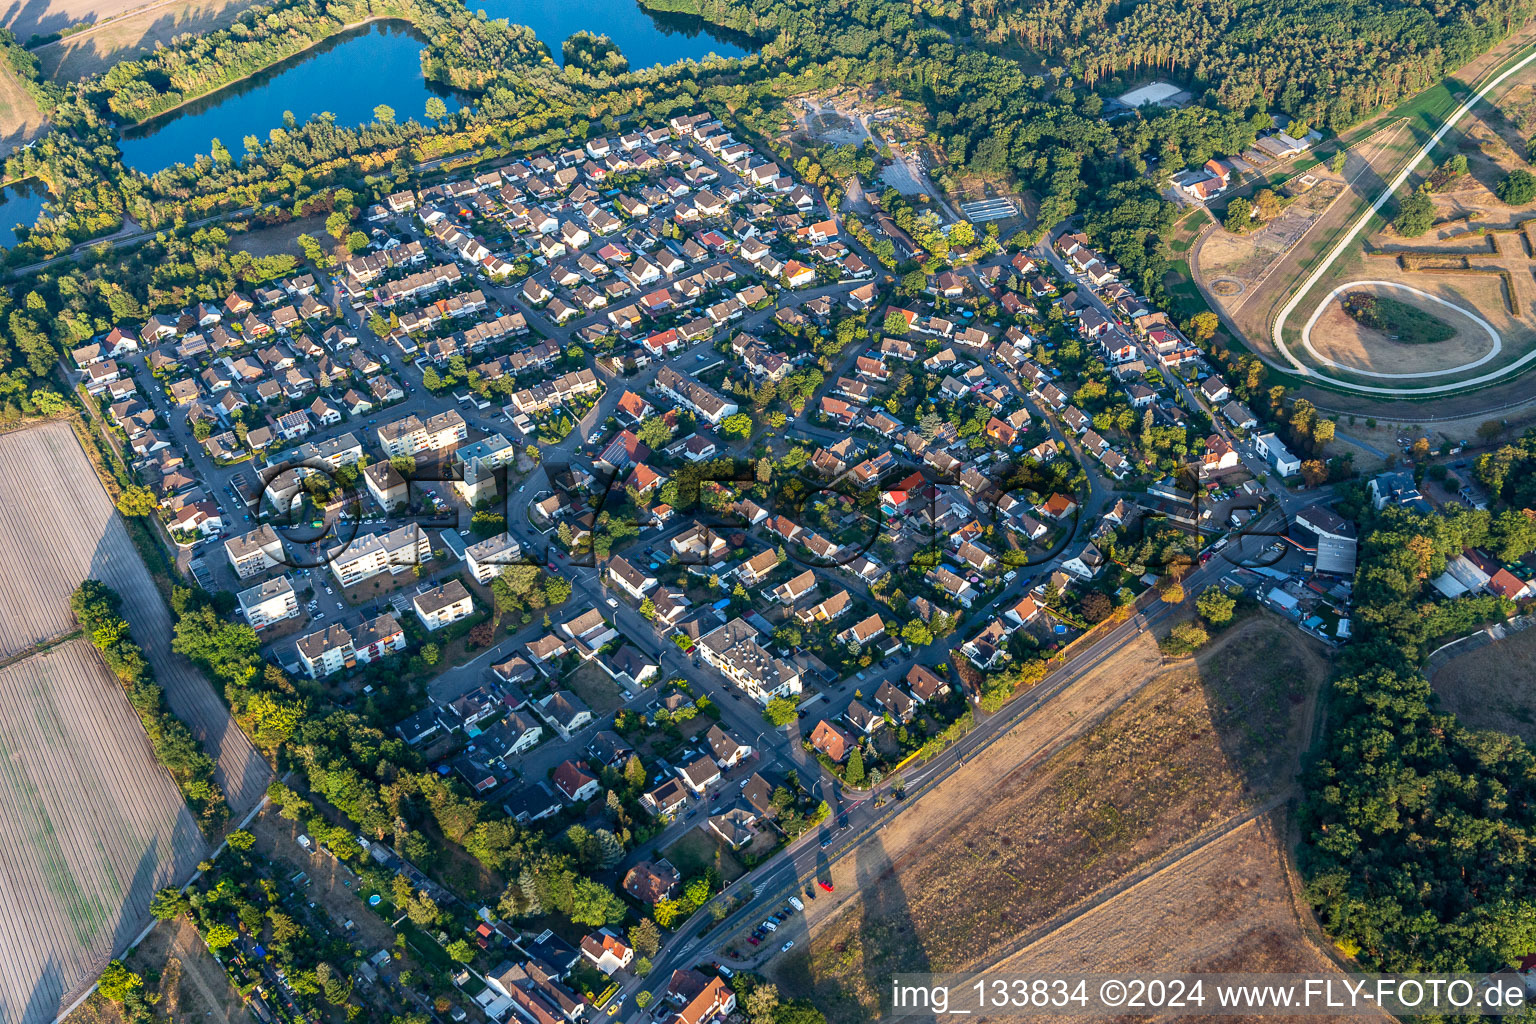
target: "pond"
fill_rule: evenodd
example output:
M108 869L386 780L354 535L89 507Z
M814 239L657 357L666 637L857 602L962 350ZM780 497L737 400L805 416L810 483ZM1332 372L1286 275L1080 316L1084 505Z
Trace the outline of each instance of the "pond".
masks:
M33 226L49 197L47 187L37 178L28 178L0 189L0 246L11 247L17 240L15 229L17 225Z
M469 2L470 9L483 10L487 16L529 26L549 48L555 61L564 65L562 42L582 30L609 36L628 60L633 69L691 59L699 60L712 53L726 58L743 57L754 50L752 39L708 24L693 16L646 11L632 0L613 0L603 5L587 5L564 0L492 0L480 3Z
M343 33L251 77L193 101L123 133L120 143L127 166L151 175L178 162L190 164L198 155L210 153L212 139L218 138L238 160L244 153L243 139L252 134L265 142L271 129L282 126L284 111L292 112L299 124L322 112L334 113L338 125L353 127L374 121L374 108L382 103L394 109L398 119L425 120L426 99L438 95L451 112L463 105L455 93L426 81L420 68L421 36L404 22L375 22Z
M466 103L460 95L425 80L420 69L421 36L405 22L374 22L340 34L268 69L125 131L120 141L126 165L149 175L211 151L211 141L217 137L237 160L244 154L243 139L250 134L265 141L271 129L282 126L284 111L291 112L299 123L328 110L340 126L353 127L374 121L374 107L388 104L400 119L425 120L425 103L430 96L441 97L452 112ZM497 0L477 7L491 17L528 25L549 48L556 62L563 63L562 42L580 29L607 34L636 68L708 56L739 57L751 52L752 40L685 15L647 12L631 0L600 6L578 4L565 0Z

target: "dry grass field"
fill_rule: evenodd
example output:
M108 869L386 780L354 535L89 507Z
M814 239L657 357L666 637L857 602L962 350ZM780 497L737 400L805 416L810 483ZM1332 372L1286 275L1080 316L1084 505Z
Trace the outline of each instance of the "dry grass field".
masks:
M226 972L207 950L196 930L183 915L172 922L160 922L124 961L127 967L143 975L152 971L159 975L158 981L147 990L158 998L157 1007L168 1021L198 1021L207 1024L249 1024L253 1019L244 1001L232 986ZM91 997L66 1018L68 1024L125 1024L121 1006L94 992Z
M0 68L0 158L41 134L46 123L42 113L35 100L23 87L19 78L8 68Z
M1532 684L1536 682L1536 629L1527 629L1450 659L1431 676L1431 683L1445 710L1452 712L1467 726L1477 729L1491 729L1516 735L1529 742L1536 743L1536 701L1532 694Z
M1314 939L1309 910L1295 901L1284 855L1283 812L1249 819L1039 938L992 968L1002 974L1103 973L1120 971L1159 974L1194 973L1338 973L1339 968ZM1384 1015L1338 1020L1386 1020Z
M77 20L90 20L90 26L35 50L44 74L56 82L78 81L105 70L114 63L135 57L186 33L202 34L228 26L240 12L250 6L255 0L163 0L146 4L129 4L105 14L94 11L76 12L70 4L62 8Z
M0 807L0 1023L44 1024L91 982L112 956L122 950L147 922L149 899L158 888L185 880L208 848L174 783L156 762L142 728L120 687L85 639L74 639L0 669Z
M1310 702L1328 667L1318 648L1281 621L1264 614L1233 628L1198 658L1162 665L1149 636L1061 695L1060 727L1036 736L1033 754L1010 766L1020 752L981 754L913 810L831 875L852 894L834 914L818 909L803 947L773 962L772 974L787 993L809 997L838 1023L877 1018L884 981L897 972L959 971L994 962L1059 926L1063 916L1077 913L1256 814L1278 805L1289 793L1299 751L1309 730ZM1125 927L1162 928L1158 910L1151 904L1124 907ZM928 822L926 834L902 834L900 821ZM1077 685L1097 697L1075 705ZM1031 715L1014 732L1040 729Z
M1327 305L1311 332L1313 346L1325 356L1347 366L1382 372L1432 372L1452 369L1482 357L1490 351L1494 343L1487 333L1464 313L1435 304L1402 290L1361 283L1349 290L1383 296L1411 306L1445 323L1457 332L1452 338L1431 344L1411 344L1396 340L1355 320L1343 308L1343 295L1338 296ZM1413 285L1431 294L1445 290L1449 302L1463 298L1439 282L1423 281ZM1482 298L1491 299L1495 308L1502 301L1497 282L1487 281L1478 290Z
M236 726L219 696L192 663L171 651L172 623L170 613L67 422L55 421L0 436L0 555L8 570L0 576L0 658L75 628L67 605L70 594L83 578L98 578L119 592L136 642L146 651L172 712L185 721L218 764L216 775L236 818L258 802L271 778L270 770Z

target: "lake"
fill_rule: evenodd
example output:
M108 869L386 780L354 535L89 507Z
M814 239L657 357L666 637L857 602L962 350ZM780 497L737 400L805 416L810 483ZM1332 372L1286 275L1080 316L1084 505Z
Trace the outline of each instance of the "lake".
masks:
M0 246L11 247L17 240L15 228L18 224L30 227L35 223L49 195L46 186L37 178L29 178L0 189Z
M455 93L425 80L420 67L421 37L404 22L375 22L343 33L251 77L193 101L124 133L120 141L126 165L149 175L179 162L190 164L198 155L210 153L212 139L218 138L238 160L244 153L243 138L252 134L265 142L271 129L283 126L283 111L291 111L299 124L324 111L334 114L338 125L352 127L374 121L373 108L383 103L395 109L397 120L425 120L426 99L438 95L452 112L463 105Z
M322 111L334 114L338 125L350 127L372 122L377 104L392 106L399 120L425 120L425 103L430 96L441 97L451 112L465 105L464 97L425 80L420 69L421 36L403 22L374 22L339 35L251 77L196 100L123 133L120 143L126 165L149 175L210 152L212 139L218 138L237 160L244 154L243 141L248 134L265 141L271 129L282 126L284 110L292 112L300 124ZM609 35L635 68L706 56L739 57L751 52L751 40L687 16L647 12L631 1L604 7L572 3L568 0L497 0L489 5L475 5L489 16L528 25L549 48L555 61L563 63L562 42L581 28Z
M647 11L631 0L611 0L607 4L591 5L562 0L492 0L488 3L465 3L473 10L483 10L487 16L529 26L548 47L557 63L564 64L562 43L581 29L609 36L635 69L692 58L698 60L712 53L729 58L744 56L755 50L751 39L708 24L691 16Z

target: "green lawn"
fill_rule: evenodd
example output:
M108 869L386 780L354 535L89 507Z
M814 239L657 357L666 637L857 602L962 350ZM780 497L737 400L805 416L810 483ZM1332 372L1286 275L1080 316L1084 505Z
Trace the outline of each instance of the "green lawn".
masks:
M1455 336L1456 330L1443 320L1422 309L1389 297L1372 295L1364 292L1348 292L1343 299L1344 310L1353 318L1364 326L1387 334L1404 344L1431 344L1445 341Z

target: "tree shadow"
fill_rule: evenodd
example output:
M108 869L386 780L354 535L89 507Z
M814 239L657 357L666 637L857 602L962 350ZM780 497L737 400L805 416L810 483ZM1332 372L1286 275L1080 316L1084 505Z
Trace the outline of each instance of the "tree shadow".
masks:
M787 996L806 997L834 1023L883 1019L889 1010L892 979L895 974L927 974L933 969L913 918L909 901L893 871L883 843L877 834L863 841L853 852L853 880L860 902L858 923L852 928L826 926L847 910L834 911L817 936L807 936L804 914L792 915L770 938L780 943L793 939L798 947L777 973ZM817 852L815 877L803 880L802 885L815 885L821 880L832 880L832 864L827 850ZM834 898L818 888L818 899ZM835 816L825 828L835 830ZM844 975L844 965L857 965ZM802 890L801 898L812 909Z

